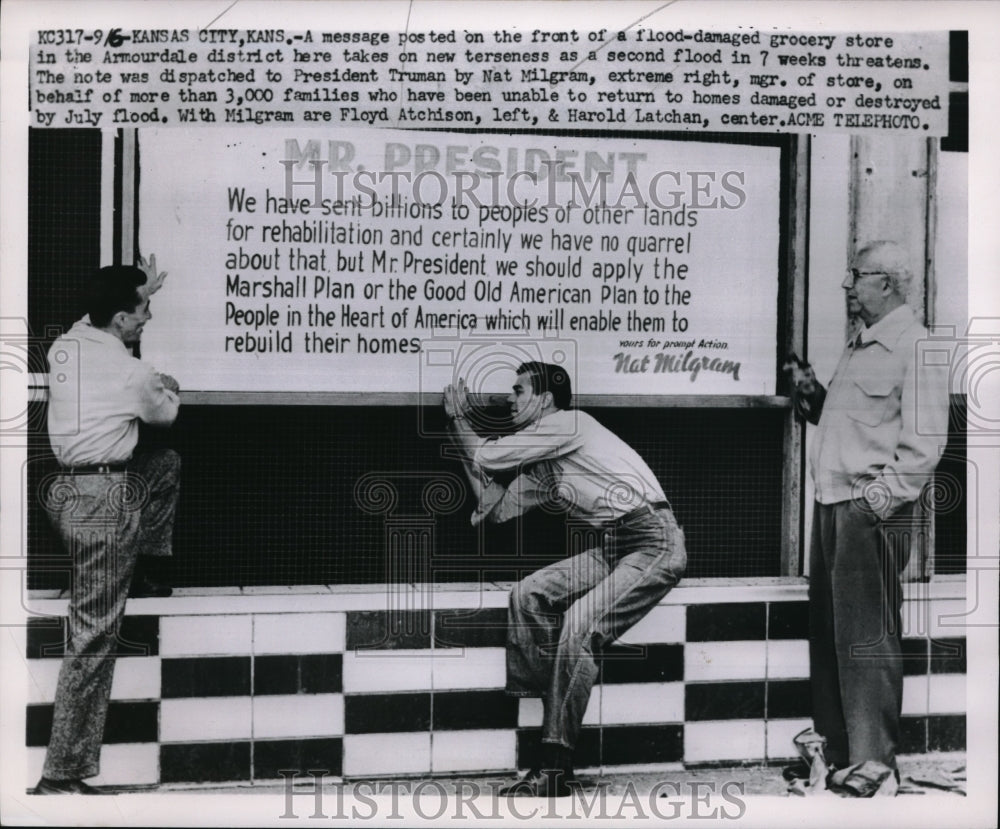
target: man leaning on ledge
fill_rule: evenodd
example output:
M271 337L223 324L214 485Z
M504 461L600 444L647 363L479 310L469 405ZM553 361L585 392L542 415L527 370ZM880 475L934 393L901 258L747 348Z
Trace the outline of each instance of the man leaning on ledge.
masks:
M947 433L948 401L948 367L923 359L918 346L928 335L906 302L912 277L905 253L893 242L877 241L858 251L844 281L848 312L855 323L828 390L818 383L809 365L790 363L796 412L818 426L812 442L810 461L816 496L809 568L810 668L814 725L826 741L826 760L837 770L869 762L881 764L881 794L894 794L898 778L897 764L903 685L900 576L909 558L913 505L937 465Z
M480 501L472 523L509 521L531 509L555 501L589 529L580 539L587 549L537 571L516 584L510 593L507 646L507 694L543 699L542 765L499 793L506 796L569 796L574 778L573 756L598 669L595 657L650 612L681 579L688 560L683 535L656 477L636 451L584 411L571 410L571 382L565 367L533 361L519 365L509 402L514 433L484 441L466 420L471 408L463 380L445 389L444 402L452 439L461 451L464 469ZM495 473L516 473L509 486L501 486Z
M69 613L69 635L57 685L51 736L36 794L102 794L82 779L97 775L121 625L127 596L170 596L171 588L156 581L157 566L171 555L172 530L179 489L180 458L173 450L137 453L139 422L166 427L174 422L179 408L178 383L131 355L150 316L150 295L160 288L166 273L157 273L153 255L148 263L140 258L140 267L116 266L101 268L90 281L87 314L55 342L48 354L50 368L48 424L51 445L61 470L46 491L45 508L72 561Z

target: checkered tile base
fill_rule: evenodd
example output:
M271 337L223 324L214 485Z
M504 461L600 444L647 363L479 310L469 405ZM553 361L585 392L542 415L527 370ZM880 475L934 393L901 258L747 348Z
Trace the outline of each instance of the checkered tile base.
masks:
M171 784L230 781L272 781L293 772L321 769L333 777L505 772L529 766L539 751L540 701L509 698L503 693L506 590L414 590L412 597L393 593L389 609L385 593L330 589L318 594L288 592L130 600L116 670L98 784ZM810 724L805 587L799 584L768 587L679 587L603 656L600 682L594 687L577 753L580 768L777 760L793 756L792 736ZM904 606L905 664L903 753L964 749L966 648L946 620L964 612L963 599L910 596ZM30 674L26 732L30 764L40 770L51 725L52 707L65 634L65 600L35 601L24 641Z

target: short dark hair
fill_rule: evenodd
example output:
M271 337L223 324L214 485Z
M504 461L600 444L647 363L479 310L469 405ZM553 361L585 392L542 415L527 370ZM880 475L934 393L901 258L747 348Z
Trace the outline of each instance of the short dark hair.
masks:
M516 370L516 374L528 374L531 380L533 391L540 395L547 391L551 392L554 406L559 409L566 409L570 406L572 395L571 384L569 374L563 367L538 361L530 361L520 364Z
M142 300L137 290L138 286L145 285L147 277L144 271L135 266L117 265L102 268L96 271L90 282L87 303L87 310L92 325L99 328L106 328L118 311L133 312Z

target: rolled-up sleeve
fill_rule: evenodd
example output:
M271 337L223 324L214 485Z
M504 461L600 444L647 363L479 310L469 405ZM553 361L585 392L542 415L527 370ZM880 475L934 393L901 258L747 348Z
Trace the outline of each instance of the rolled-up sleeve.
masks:
M492 521L498 520L492 514L507 494L507 490L504 486L493 480L483 487L476 510L472 513L471 524L476 527L488 518Z
M567 428L565 422L553 417L546 417L531 427L515 434L488 440L479 447L474 457L474 464L487 471L501 471L515 469L523 465L561 457L580 448L580 435L575 429Z
M165 387L158 374L150 366L140 365L129 380L136 388L138 402L136 416L144 422L153 425L169 426L174 422L179 410L179 396Z
M473 514L471 523L475 526L486 520L492 523L502 523L522 515L544 502L548 501L554 490L555 474L550 465L545 462L541 462L514 478L506 487L493 480L483 490L477 510Z

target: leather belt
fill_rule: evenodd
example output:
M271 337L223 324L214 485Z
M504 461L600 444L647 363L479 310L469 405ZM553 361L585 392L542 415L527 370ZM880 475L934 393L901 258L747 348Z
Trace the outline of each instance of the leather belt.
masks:
M637 508L615 519L609 521L604 525L608 529L613 529L622 526L627 523L632 519L664 509L673 509L667 500L662 501L648 502Z
M121 463L119 464L103 464L88 466L66 467L61 470L63 474L76 475L85 475L108 474L127 472L127 464Z

